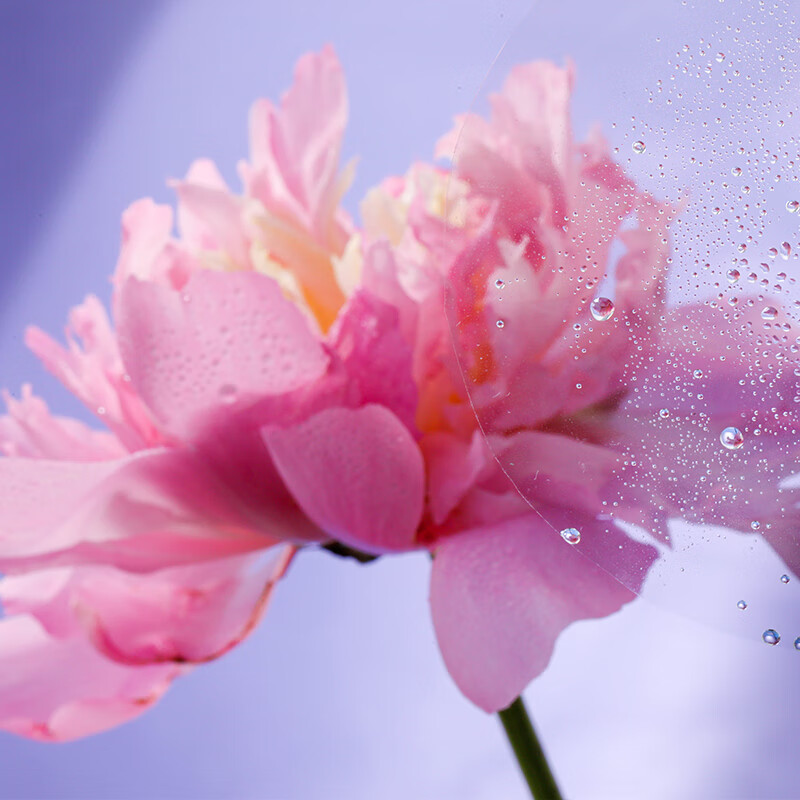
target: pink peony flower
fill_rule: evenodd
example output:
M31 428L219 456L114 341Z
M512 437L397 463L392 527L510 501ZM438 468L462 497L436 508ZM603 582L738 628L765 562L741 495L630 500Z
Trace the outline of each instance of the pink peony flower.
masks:
M450 155L462 130L453 169L418 164L369 193L362 206L363 229L357 229L338 205L351 174L338 168L347 101L340 67L331 49L302 58L280 108L261 100L251 112L251 161L241 166L244 194L234 195L209 161L198 161L178 183L177 238L170 209L143 199L126 210L112 296L113 327L100 301L91 296L70 314L66 348L34 328L26 341L49 369L108 426L106 433L54 415L26 386L1 421L0 593L7 617L0 622L0 728L43 739L68 739L101 730L133 717L155 701L174 678L232 648L254 628L296 551L311 543L337 543L374 555L417 549L432 552L431 608L446 666L465 695L488 712L504 708L546 667L558 634L574 620L611 614L632 599L657 552L627 536L607 512L614 497L616 518L657 528L668 513L685 513L666 493L663 504L629 492L619 465L644 431L632 385L669 366L661 324L671 208L638 189L614 161L597 131L582 146L573 143L568 111L573 71L542 62L515 68L486 121L471 116L439 144L439 155ZM614 323L572 327L588 310L616 250L613 270ZM552 528L579 528L582 552L563 541ZM512 474L526 501L497 460L521 469ZM595 563L625 574L625 586Z

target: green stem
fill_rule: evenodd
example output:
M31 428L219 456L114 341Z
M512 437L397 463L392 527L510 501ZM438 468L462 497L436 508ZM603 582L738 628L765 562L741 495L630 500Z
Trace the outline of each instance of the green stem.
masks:
M563 800L521 697L518 697L508 708L501 710L498 714L534 800Z

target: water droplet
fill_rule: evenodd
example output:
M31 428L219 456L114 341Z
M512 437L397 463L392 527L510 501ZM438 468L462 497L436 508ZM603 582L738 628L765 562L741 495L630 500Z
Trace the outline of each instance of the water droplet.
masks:
M635 153L640 154L644 152L646 148L645 142L638 140L633 143L632 148Z
M796 650L800 650L800 637L797 637L794 642L794 646Z
M235 403L238 398L238 391L237 387L231 384L225 384L219 388L219 397L222 402L229 405Z
M737 427L727 427L720 433L720 441L725 448L732 450L739 449L744 443L744 435Z
M777 318L778 312L776 308L771 306L767 306L762 310L761 314L761 318L765 320L773 320Z
M780 640L780 635L776 630L772 629L766 629L762 635L762 639L766 644L773 645L777 645Z
M107 410L105 407L101 405L96 408L96 412L98 416L104 416L107 414Z
M614 303L608 298L602 297L598 297L591 302L590 307L591 314L594 319L598 321L607 321L613 316L615 309Z
M719 63L723 63L725 59L725 54L719 51L716 55L715 60Z
M800 203L796 200L790 200L792 201L787 201L786 206L787 211L793 213L797 211L800 207Z
M741 610L745 610L747 607L747 603L745 600L741 600L737 602L737 607Z
M661 419L666 419L670 417L670 413L669 409L663 408L659 410L658 414Z
M497 289L501 288L505 285L503 280L498 278L495 282L495 285Z
M753 531L756 531L760 529L761 525L762 524L758 521L752 521L750 526Z
M499 328L503 328L505 324L504 320L500 319L499 318L496 322L496 327Z
M733 167L731 171L734 176L740 176L742 173L742 168L737 166Z
M580 531L574 528L566 528L560 531L561 537L568 543L572 545L576 545L580 542L581 536Z
M695 369L692 374L695 379L699 379L703 377L703 371L699 369Z
M787 584L790 580L789 576L787 574L783 574L780 579L782 583Z
M730 269L727 273L727 277L728 281L732 284L737 282L741 278L741 273L736 269Z
M787 242L783 242L780 248L782 257L785 259L788 259L791 253L791 245Z
M574 323L573 326L573 330L578 331L580 331L582 326L581 325L580 323Z

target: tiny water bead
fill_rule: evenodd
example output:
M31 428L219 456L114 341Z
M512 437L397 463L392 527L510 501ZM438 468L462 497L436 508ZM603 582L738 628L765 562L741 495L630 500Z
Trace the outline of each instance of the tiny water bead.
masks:
M703 377L703 371L699 369L695 369L692 374L695 379L699 379Z
M727 271L727 278L728 282L732 284L737 282L740 279L741 275L740 271L734 268Z
M751 529L751 530L755 531L760 530L762 524L758 521L752 521L750 525Z
M495 282L495 287L499 289L501 288L505 285L503 280L498 278Z
M761 318L765 320L773 320L777 318L778 312L776 308L771 306L767 306L762 310L761 314Z
M737 608L741 610L745 610L747 607L747 602L743 600L739 600L737 604Z
M632 148L635 153L640 154L646 150L646 146L644 142L640 140L638 140L633 143Z
M575 545L579 543L581 539L580 531L574 528L566 528L560 531L561 536L568 544Z
M232 404L236 402L238 398L238 390L233 384L225 384L219 388L219 397L222 402L226 404Z
M505 325L505 321L499 318L496 322L496 327L499 328L503 328Z
M744 436L741 430L735 427L727 427L720 433L720 440L722 444L726 449L735 450L740 448L744 443Z
M766 629L762 635L762 639L766 644L773 645L777 645L779 642L781 637L777 631L773 629Z
M670 412L667 408L663 408L659 410L658 414L661 419L668 419L670 416Z
M787 574L783 574L780 579L780 580L783 584L787 584L790 580L789 576Z
M790 200L792 201L787 201L786 206L787 211L793 213L797 211L800 207L800 203L796 200Z
M615 309L614 303L609 298L603 297L598 297L591 302L590 307L590 311L593 318L597 321L607 321L613 316Z
M797 637L794 642L794 647L796 650L800 650L800 637Z
M791 254L792 250L791 245L787 242L784 241L781 245L781 254L784 259L788 259Z

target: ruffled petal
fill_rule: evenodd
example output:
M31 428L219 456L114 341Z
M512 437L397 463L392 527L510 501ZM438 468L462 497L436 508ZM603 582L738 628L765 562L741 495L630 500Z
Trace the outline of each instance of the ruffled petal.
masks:
M308 516L334 539L376 553L412 549L415 545L415 535L422 513L424 490L424 467L420 451L406 427L386 407L368 405L358 409L336 408L323 411L297 426L285 429L264 429L264 439L284 482Z
M0 459L0 570L11 573L34 568L92 563L110 564L130 571L147 571L223 557L268 547L280 539L269 534L283 532L282 508L275 508L273 517L255 517L240 498L224 484L200 455L186 451L158 450L116 461L79 463L24 459Z
M77 637L62 639L49 636L36 620L27 615L0 620L0 729L43 741L66 741L102 731L134 718L154 704L166 690L172 679L187 670L172 664L138 667L119 665L102 656L85 638Z

